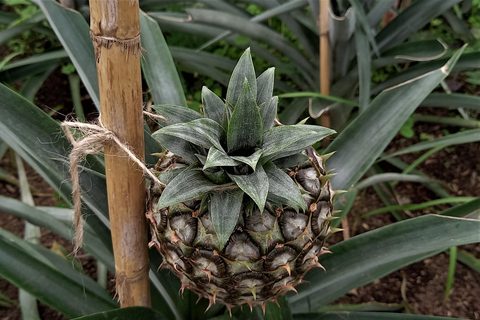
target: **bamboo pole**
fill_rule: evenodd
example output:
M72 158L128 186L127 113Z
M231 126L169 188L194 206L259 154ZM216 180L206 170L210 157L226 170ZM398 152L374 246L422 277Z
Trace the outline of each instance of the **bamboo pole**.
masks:
M319 8L320 6L318 21L319 30L320 38L319 44L320 82L320 94L330 95L330 57L329 34L329 14L330 0L319 0ZM321 117L320 122L322 126L330 128L331 126L330 119L330 115L327 110ZM324 144L328 142L324 139Z
M91 20L91 35L94 42L100 93L101 119L104 126L115 134L124 143L129 146L138 158L144 162L144 142L142 108L142 96L140 58L141 49L140 40L139 9L138 0L90 0ZM107 144L104 149L109 211L116 272L116 288L121 307L136 306L150 306L149 268L147 238L147 227L145 219L145 182L142 170L125 155L116 144Z

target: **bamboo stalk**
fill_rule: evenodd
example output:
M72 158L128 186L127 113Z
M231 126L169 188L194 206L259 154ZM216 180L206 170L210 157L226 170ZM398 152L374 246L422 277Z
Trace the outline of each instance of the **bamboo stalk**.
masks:
M138 0L90 0L91 20L91 35L94 42L97 64L97 71L99 83L101 111L101 120L106 128L114 133L124 143L129 146L138 158L144 162L144 143L142 109L142 89L141 85L139 5ZM142 170L123 153L116 144L107 144L104 149L109 211L116 272L116 288L121 307L136 306L150 306L149 269L147 239L147 227L145 219L145 182Z
M318 22L320 38L319 44L320 82L320 94L330 95L330 57L329 34L329 14L330 0L319 0L320 9L319 14ZM327 127L331 127L330 118L330 114L326 111L321 117L320 122L322 126ZM326 143L327 141L326 139L322 140Z

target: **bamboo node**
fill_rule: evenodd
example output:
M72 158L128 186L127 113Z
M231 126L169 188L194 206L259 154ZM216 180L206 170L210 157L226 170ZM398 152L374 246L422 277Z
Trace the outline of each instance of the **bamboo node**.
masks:
M92 30L90 30L90 35L94 43L95 55L98 64L100 58L102 47L109 49L111 48L113 44L121 47L122 52L127 52L127 54L142 55L142 51L146 50L141 46L141 42L140 33L133 37L129 38L122 39L114 37L110 37L97 34Z
M61 124L62 128L67 138L73 146L69 157L70 161L70 170L72 182L72 194L74 206L74 216L75 238L74 254L77 254L83 243L84 227L84 223L81 212L81 191L78 167L80 162L89 154L98 154L107 144L114 143L126 154L128 158L138 165L145 175L147 175L157 184L161 186L165 186L132 151L131 147L120 141L118 137L111 131L105 128L99 117L96 123L87 123L72 121L66 121ZM75 130L81 133L82 137L77 139L70 130Z

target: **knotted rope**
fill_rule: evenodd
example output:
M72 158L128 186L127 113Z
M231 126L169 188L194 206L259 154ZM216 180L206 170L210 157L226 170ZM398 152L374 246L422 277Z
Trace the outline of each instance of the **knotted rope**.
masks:
M106 128L99 117L96 123L87 123L72 121L66 121L61 124L62 128L67 138L73 146L69 157L70 161L70 170L72 182L72 191L74 207L74 219L75 235L74 240L75 244L74 249L75 254L82 247L84 234L84 223L81 212L81 191L78 167L80 162L88 155L100 153L105 146L110 143L116 144L126 155L130 159L142 170L144 174L149 176L156 184L165 186L146 166L132 151L131 147L124 143L111 131ZM150 113L144 111L144 114L153 118L165 120L164 117ZM82 138L75 138L71 131L72 129L81 133Z

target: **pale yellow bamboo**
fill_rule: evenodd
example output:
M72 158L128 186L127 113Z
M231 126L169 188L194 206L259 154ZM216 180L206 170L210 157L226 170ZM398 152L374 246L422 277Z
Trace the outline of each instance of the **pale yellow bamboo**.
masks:
M95 47L99 85L101 110L101 119L105 127L116 135L122 143L127 144L138 159L144 160L144 143L142 109L142 89L141 85L139 5L137 0L90 0L91 20L91 34ZM147 228L144 214L145 182L142 170L121 151L117 144L110 143L104 148L109 210L116 271L116 288L121 307L136 306L150 306L149 269L147 239Z
M330 0L319 0L319 5L320 9L319 13L318 22L320 38L319 44L320 81L320 94L330 95L330 57L329 34L329 14ZM320 120L322 126L327 127L331 127L330 120L330 116L327 110L322 116ZM324 143L328 142L325 138Z

